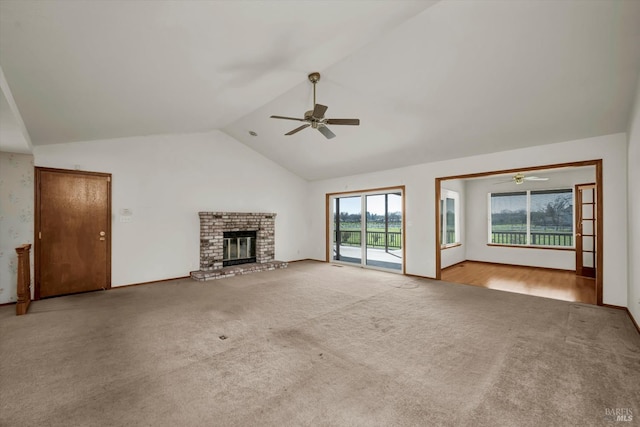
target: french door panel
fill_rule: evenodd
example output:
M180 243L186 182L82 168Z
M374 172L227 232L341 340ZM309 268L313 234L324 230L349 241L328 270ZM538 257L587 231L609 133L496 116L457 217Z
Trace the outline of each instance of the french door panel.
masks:
M597 222L596 213L596 189L595 184L578 184L576 188L576 274L582 276L595 278L596 272L596 226Z

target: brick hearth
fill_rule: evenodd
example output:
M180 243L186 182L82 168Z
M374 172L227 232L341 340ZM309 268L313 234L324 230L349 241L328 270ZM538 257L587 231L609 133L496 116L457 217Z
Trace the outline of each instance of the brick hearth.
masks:
M191 277L196 280L202 281L280 268L286 268L288 263L274 260L275 248L275 213L249 213L227 212L200 212L200 270L191 272ZM223 233L232 231L257 231L256 248L256 262L252 263L223 267Z

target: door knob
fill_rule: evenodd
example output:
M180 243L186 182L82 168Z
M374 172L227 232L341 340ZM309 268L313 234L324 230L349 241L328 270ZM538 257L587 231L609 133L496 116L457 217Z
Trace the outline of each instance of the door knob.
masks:
M107 234L103 231L102 231L98 234L101 236L105 236Z

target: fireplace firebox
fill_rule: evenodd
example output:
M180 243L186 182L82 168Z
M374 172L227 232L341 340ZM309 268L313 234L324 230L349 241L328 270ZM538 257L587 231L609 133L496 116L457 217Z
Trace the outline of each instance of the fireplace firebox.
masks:
M257 232L255 231L232 231L223 233L223 266L230 266L256 262L256 244Z

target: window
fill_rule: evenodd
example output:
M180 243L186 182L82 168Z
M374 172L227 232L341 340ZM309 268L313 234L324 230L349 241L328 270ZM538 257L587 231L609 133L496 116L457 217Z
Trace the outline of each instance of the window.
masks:
M560 189L558 190L547 190L489 194L490 206L489 243L507 245L543 246L552 247L574 247L573 234L573 189Z
M444 189L441 191L440 210L440 224L441 246L446 247L459 244L460 243L459 210L459 194L453 191Z

